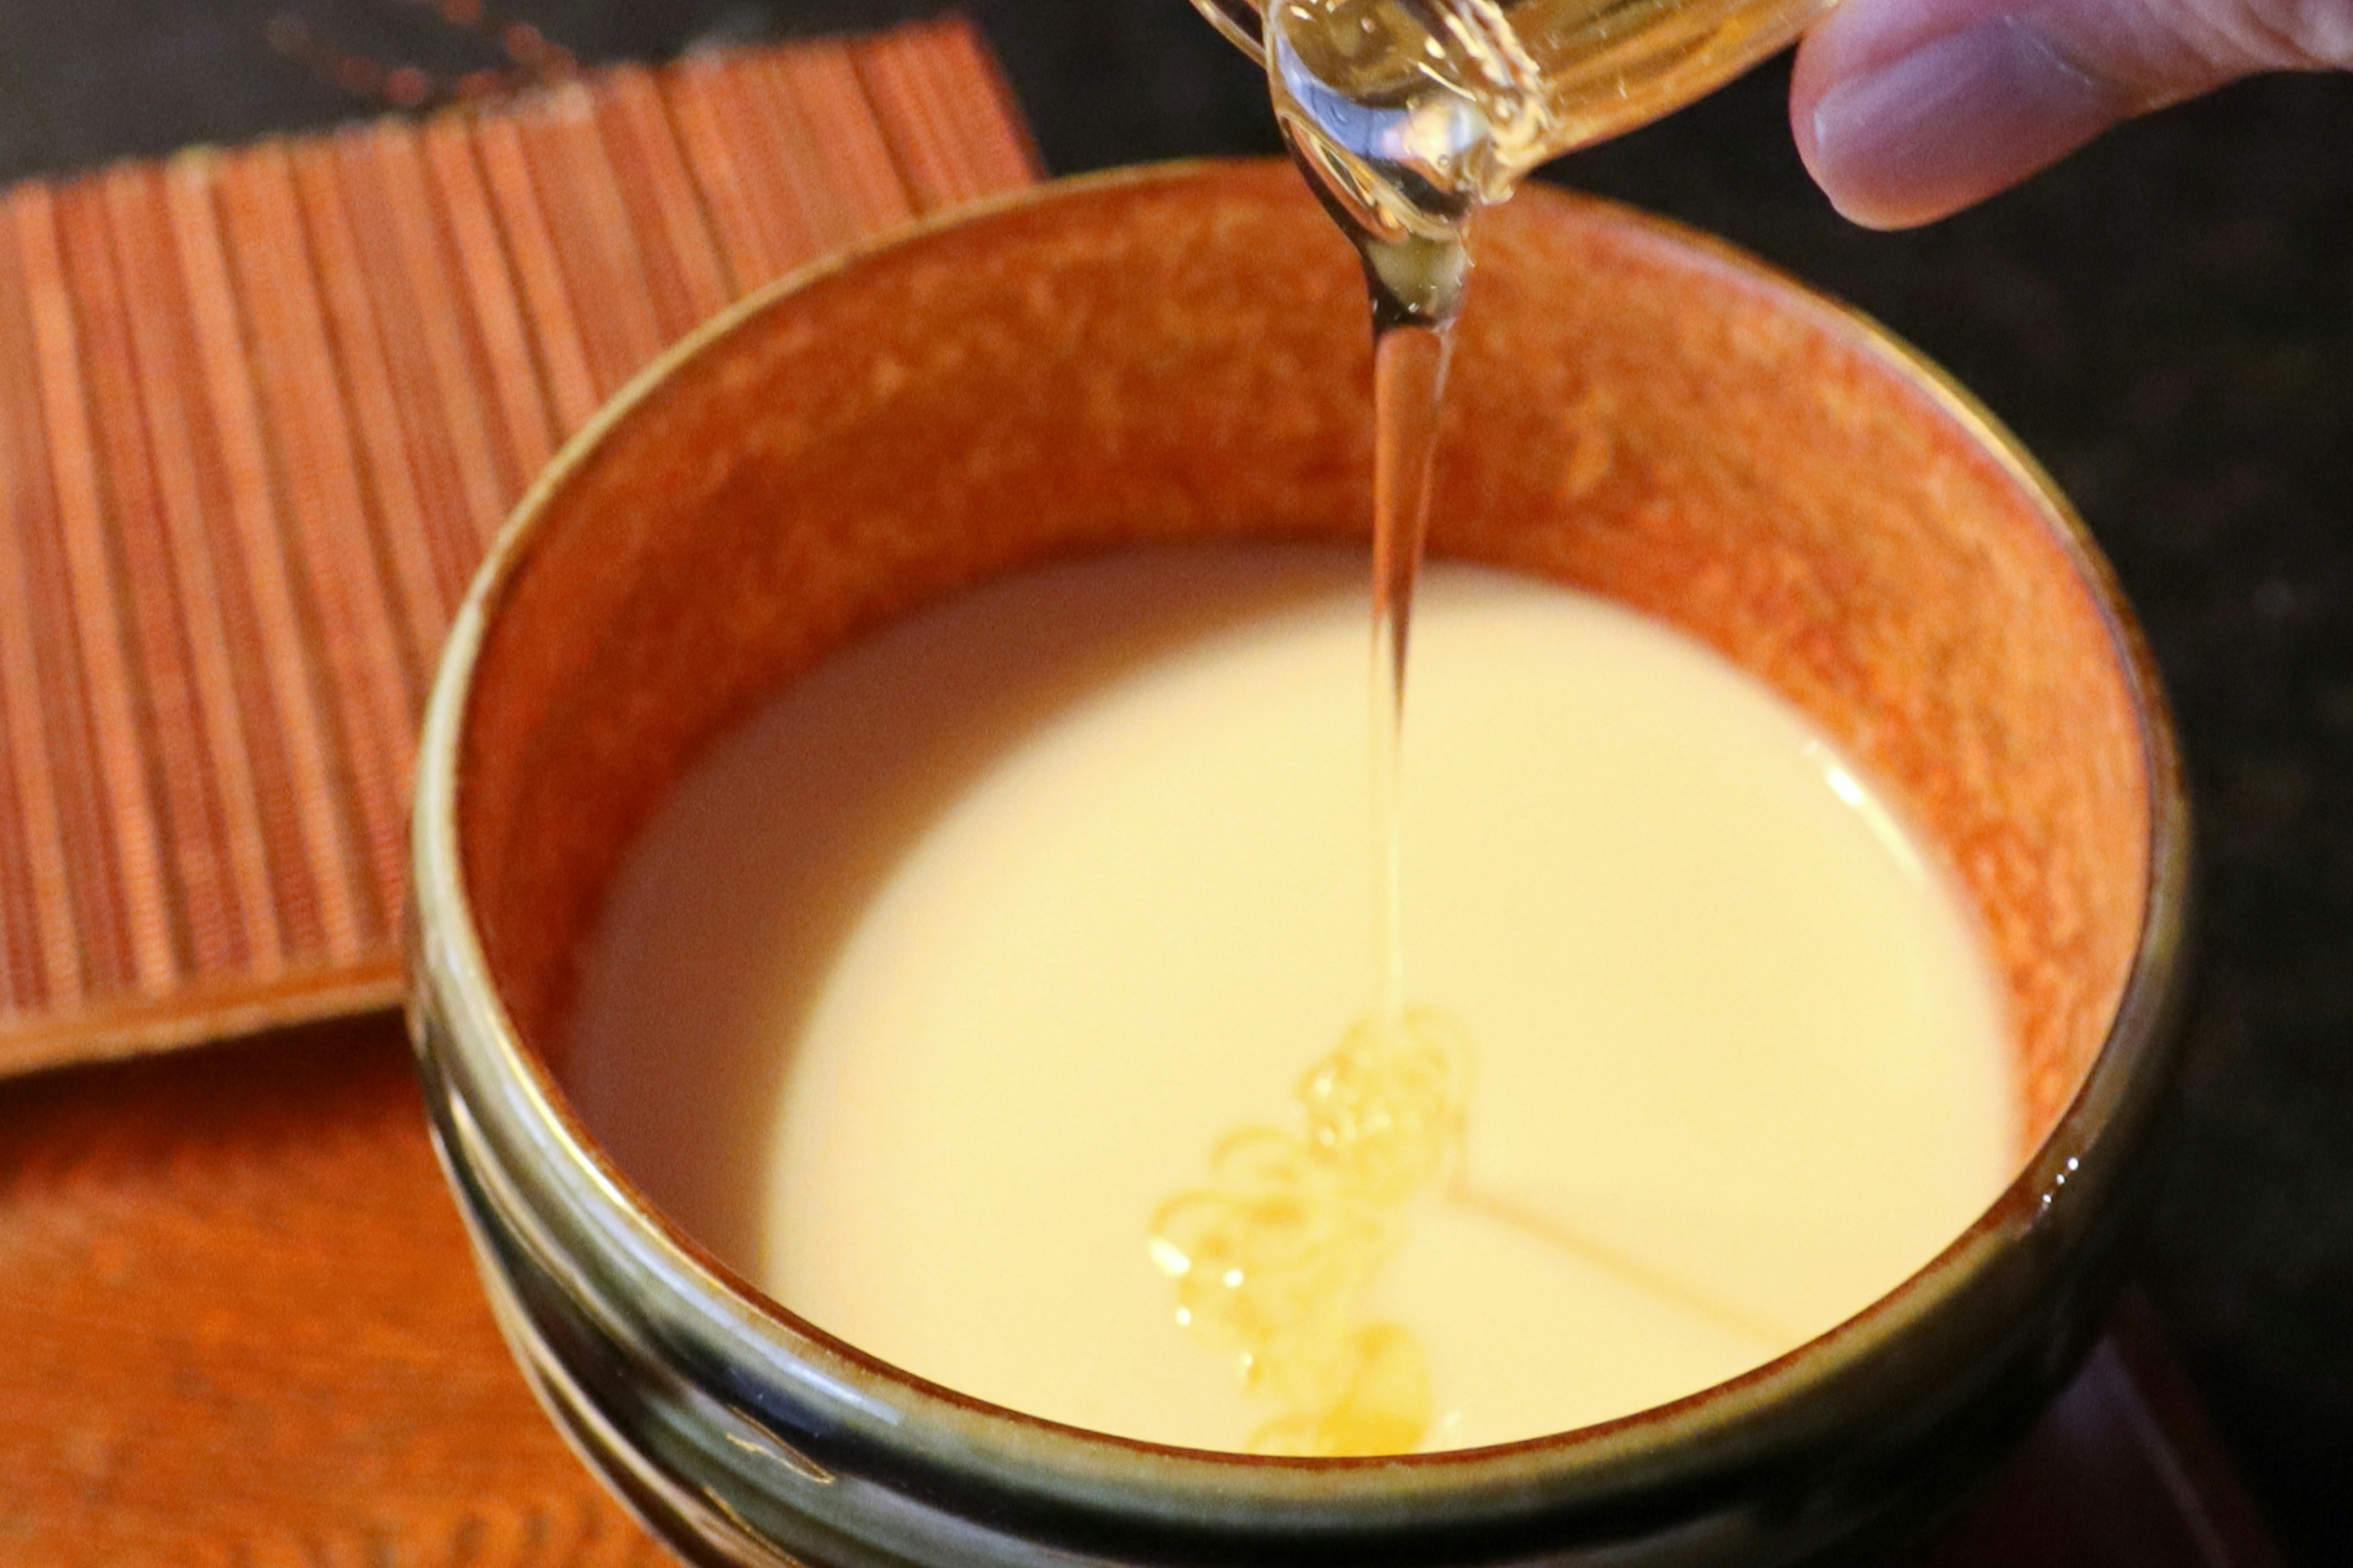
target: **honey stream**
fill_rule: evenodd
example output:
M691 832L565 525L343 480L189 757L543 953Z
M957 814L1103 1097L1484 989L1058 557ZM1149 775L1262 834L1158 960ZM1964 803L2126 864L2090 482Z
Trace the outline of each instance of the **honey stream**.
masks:
M1408 1329L1366 1317L1365 1296L1402 1240L1412 1205L1436 1196L1582 1260L1775 1352L1790 1337L1729 1303L1467 1182L1463 1146L1472 1050L1462 1026L1436 1008L1409 1005L1403 928L1402 734L1413 602L1425 547L1433 470L1455 322L1471 273L1471 225L1482 206L1508 197L1550 112L1542 65L1518 47L1502 13L1475 3L1462 13L1389 0L1285 0L1264 8L1265 50L1274 106L1297 164L1358 253L1366 279L1374 338L1375 443L1370 731L1379 991L1376 1005L1296 1087L1303 1132L1250 1126L1227 1136L1211 1153L1209 1182L1165 1204L1149 1227L1150 1256L1175 1284L1178 1323L1234 1356L1245 1386L1279 1410L1250 1438L1253 1452L1324 1458L1412 1452L1426 1441L1435 1413L1428 1356Z
M1149 1233L1153 1260L1176 1281L1179 1323L1236 1355L1245 1385L1280 1408L1251 1437L1253 1451L1311 1457L1408 1452L1424 1441L1434 1410L1427 1355L1412 1334L1395 1323L1362 1321L1362 1297L1401 1242L1409 1207L1460 1168L1472 1052L1461 1025L1434 1009L1408 1007L1402 910L1401 739L1411 613L1424 549L1433 464L1451 342L1447 324L1377 316L1375 354L1376 462L1369 722L1379 988L1377 1005L1297 1087L1303 1134L1252 1126L1227 1136L1211 1154L1211 1184L1176 1197L1155 1215Z

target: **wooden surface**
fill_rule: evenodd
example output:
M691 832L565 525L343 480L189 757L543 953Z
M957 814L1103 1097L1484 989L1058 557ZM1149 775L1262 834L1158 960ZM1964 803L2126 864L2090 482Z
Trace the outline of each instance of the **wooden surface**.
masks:
M0 196L0 1075L385 1003L396 987L397 837L410 725L440 626L491 527L546 453L649 354L712 308L831 244L1032 175L1025 136L973 34L952 22L869 38L619 72L492 110L26 184ZM0 1081L0 1564L608 1565L666 1561L561 1445L497 1341L431 1154L396 1024L381 1015L173 1057ZM2147 1325L2116 1338L1989 1494L1920 1559L1938 1568L2262 1568L2268 1552Z
M537 1409L497 1339L424 1131L423 1112L396 1022L371 1017L211 1050L43 1075L0 1085L0 1565L207 1564L316 1568L655 1563L668 1561L603 1493ZM2131 1322L2101 1353L1991 1492L1916 1563L1924 1568L2265 1568L2271 1558L2147 1323Z
M664 1561L607 1500L535 1407L496 1337L426 1136L423 1113L395 1021L382 1018L294 1032L245 1047L0 1085L0 1564L596 1564Z
M446 622L504 512L561 440L661 348L732 299L839 245L1035 177L1026 133L976 32L952 18L872 36L691 58L659 72L625 66L488 107L18 185L0 196L0 1073L183 1043L391 1002L397 990L406 797L417 718Z

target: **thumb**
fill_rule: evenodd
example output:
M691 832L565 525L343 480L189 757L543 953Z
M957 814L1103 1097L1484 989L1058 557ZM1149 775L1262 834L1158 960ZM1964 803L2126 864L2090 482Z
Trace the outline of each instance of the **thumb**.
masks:
M1793 132L1807 166L1841 212L1871 227L1894 228L1928 222L2004 189L2066 154L2120 120L2265 70L2344 68L2353 64L2353 0L1846 0L1809 34L1798 57L1790 105Z

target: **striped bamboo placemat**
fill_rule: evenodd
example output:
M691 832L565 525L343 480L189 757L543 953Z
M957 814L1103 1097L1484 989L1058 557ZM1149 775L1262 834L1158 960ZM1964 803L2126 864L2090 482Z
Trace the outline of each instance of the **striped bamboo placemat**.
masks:
M977 33L954 18L864 37L694 58L660 70L620 67L498 105L20 184L0 197L0 1073L165 1047L393 1002L397 994L406 809L416 727L444 626L501 516L560 441L664 345L732 299L833 247L1035 177L1026 131Z

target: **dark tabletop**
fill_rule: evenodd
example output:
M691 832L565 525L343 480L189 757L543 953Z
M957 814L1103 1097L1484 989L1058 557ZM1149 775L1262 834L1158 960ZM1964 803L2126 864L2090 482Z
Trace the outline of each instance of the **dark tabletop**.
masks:
M2010 196L1919 234L1878 237L1844 225L1804 180L1783 123L1785 66L1775 64L1683 116L1568 162L1556 177L1713 228L1878 316L1947 365L2023 437L2080 504L2142 613L2179 711L2199 798L2204 858L2202 994L2193 1015L2185 1138L2145 1259L2144 1280L2232 1447L2297 1562L2353 1564L2353 79L2268 79L2134 125ZM0 0L0 178L337 120L367 106L308 73L269 41L272 17L296 16L324 46L453 76L496 60L488 46L441 27L418 0ZM986 25L1056 172L1188 153L1271 151L1262 85L1178 0L965 0ZM694 40L862 26L939 8L926 0L513 0L511 10L586 58L667 57Z

